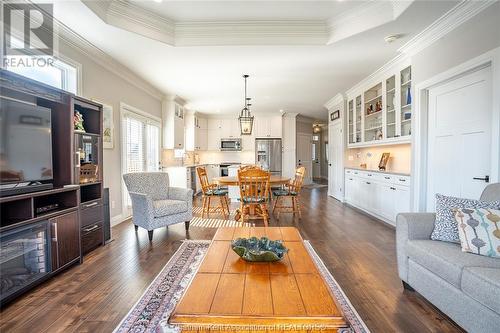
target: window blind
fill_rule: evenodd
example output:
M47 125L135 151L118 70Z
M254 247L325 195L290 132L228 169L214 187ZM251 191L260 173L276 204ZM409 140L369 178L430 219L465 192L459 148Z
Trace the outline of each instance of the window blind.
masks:
M150 172L159 171L160 155L160 123L154 119L146 117L128 110L124 110L122 115L123 151L123 173L138 172ZM124 192L126 205L131 206L130 198L125 188Z

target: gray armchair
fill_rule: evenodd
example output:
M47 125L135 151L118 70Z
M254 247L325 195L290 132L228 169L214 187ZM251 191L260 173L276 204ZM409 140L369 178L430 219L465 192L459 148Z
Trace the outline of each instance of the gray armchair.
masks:
M189 228L189 222L192 218L192 199L193 191L189 189L169 187L169 178L168 173L156 172L124 173L123 178L131 197L133 214L133 221L136 231L139 226L149 231L148 232L149 240L152 240L154 228L155 229L178 223L184 222L187 231Z
M473 333L498 333L500 325L500 259L462 252L460 244L431 240L430 236L434 228L435 213L404 213L397 216L396 241L398 272L405 289L418 292L467 331ZM500 183L487 185L481 196L481 200L486 201L500 200Z

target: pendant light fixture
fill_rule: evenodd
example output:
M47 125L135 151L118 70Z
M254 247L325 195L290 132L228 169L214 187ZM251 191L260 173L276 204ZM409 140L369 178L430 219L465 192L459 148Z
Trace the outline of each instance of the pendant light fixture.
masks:
M250 98L247 98L247 79L250 75L243 75L243 76L245 83L245 91L244 108L241 110L240 115L238 119L239 120L240 128L241 135L250 135L252 134L253 124L254 117L251 115L250 108L249 108L251 104L249 104Z

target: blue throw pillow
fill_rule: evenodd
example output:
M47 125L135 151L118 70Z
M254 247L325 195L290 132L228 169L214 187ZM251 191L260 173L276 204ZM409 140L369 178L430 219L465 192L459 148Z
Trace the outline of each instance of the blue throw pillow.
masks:
M467 208L474 209L483 208L500 209L500 201L487 202L478 200L458 198L449 196L445 196L440 194L436 194L436 217L434 229L431 235L432 240L446 241L449 242L460 243L458 227L454 214L454 210Z

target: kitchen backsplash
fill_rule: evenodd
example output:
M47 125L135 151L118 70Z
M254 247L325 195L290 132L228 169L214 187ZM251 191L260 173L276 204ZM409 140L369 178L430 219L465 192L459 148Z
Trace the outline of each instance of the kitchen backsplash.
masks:
M393 145L372 147L348 149L346 153L345 162L346 167L360 167L360 165L366 163L368 169L377 170L381 157L384 152L390 152L390 157L386 169L388 171L407 173L410 173L411 169L411 144L402 144L400 145Z

